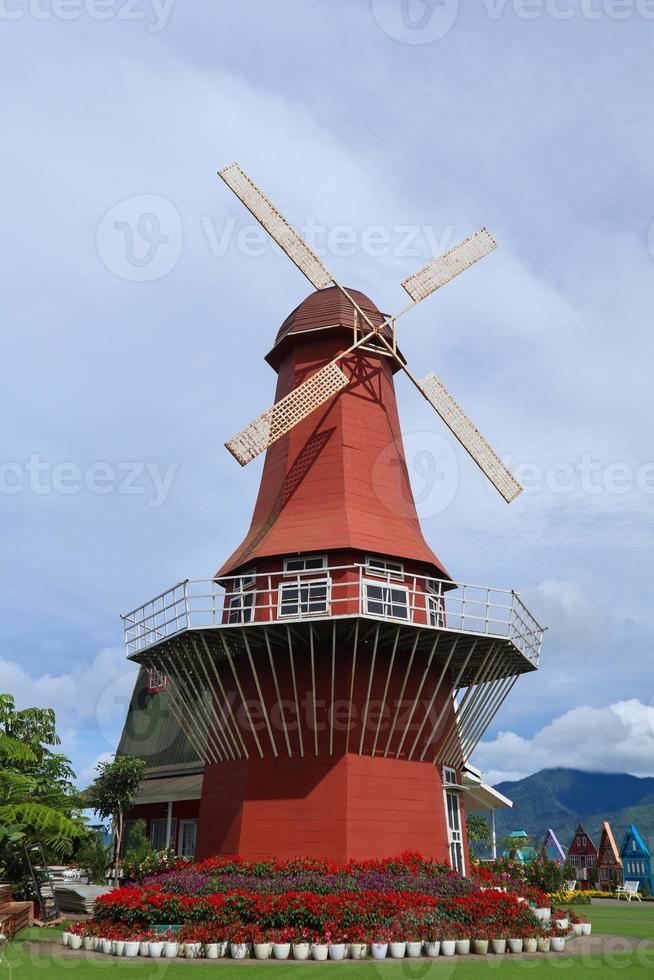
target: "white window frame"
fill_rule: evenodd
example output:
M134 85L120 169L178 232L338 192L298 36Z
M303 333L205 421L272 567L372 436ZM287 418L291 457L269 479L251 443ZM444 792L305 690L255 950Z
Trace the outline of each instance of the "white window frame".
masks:
M254 618L254 611L256 603L256 594L255 590L250 589L248 590L240 590L231 594L227 598L227 624L232 625L252 622Z
M286 557L284 560L284 575L295 575L314 574L317 572L326 571L328 567L328 560L326 554L316 554L314 555L301 555L294 557ZM315 562L320 560L320 566L309 568L307 566L307 562ZM298 563L304 566L299 568L290 568L289 563Z
M445 621L445 613L443 597L427 591L425 598L426 598L426 607L428 623L431 627L440 628L444 627Z
M465 857L463 842L463 825L462 812L460 802L459 793L451 789L444 789L443 793L448 839L448 849L452 868L463 876L466 874ZM455 803L458 820L458 828L452 827L450 817L449 799L451 797ZM460 867L456 867L458 863L453 856L456 852L460 859Z
M326 576L321 578L311 579L297 578L293 580L279 582L278 595L278 619L295 619L329 615L331 608L331 576ZM301 608L302 604L300 593L295 604L298 612L283 612L284 592L294 588L300 592L301 588L310 587L307 595L306 605L319 600L312 600L310 594L310 588L313 585L325 586L325 608L320 610L303 612Z
M443 766L442 771L442 781L445 786L454 786L458 785L457 782L456 770L453 767Z
M385 580L399 581L403 581L405 577L404 564L399 561L377 557L373 555L366 555L366 574L379 577ZM377 567L373 564L376 563Z
M251 568L246 570L238 577L231 580L233 592L243 592L256 586L256 567Z
M174 848L175 846L177 827L177 817L172 817L170 823L170 828L171 836L170 841L166 845L166 838L168 826L168 816L162 817L153 817L150 821L150 827L149 838L151 846L157 851L162 850L169 846ZM156 846L155 839L155 823L159 826L163 825L163 843L160 847Z
M362 580L364 609L367 615L379 617L385 620L390 620L400 622L411 622L411 612L408 587L391 582L383 582L367 579ZM403 593L406 600L405 605L406 617L398 617L391 615L387 612L378 613L369 609L370 603L381 604L385 611L394 604L390 595L391 590ZM368 590L369 586L377 589L388 590L389 594L387 598L382 595L382 598L371 598L368 594Z
M198 822L197 818L185 818L180 820L177 855L181 857L186 857L194 858L197 845L197 838ZM185 827L190 825L195 827L195 832L193 842L193 852L189 855L184 855L183 848Z

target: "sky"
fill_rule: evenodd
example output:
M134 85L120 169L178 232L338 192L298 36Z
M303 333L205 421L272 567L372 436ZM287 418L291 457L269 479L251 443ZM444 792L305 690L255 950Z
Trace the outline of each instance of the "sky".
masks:
M521 678L474 756L490 781L518 777L551 765L654 776L652 582L654 471L652 400L654 265L653 182L654 0L375 0L229 4L167 0L0 0L0 73L3 94L3 202L0 424L0 690L13 692L19 705L53 705L63 742L84 786L116 746L135 673L123 654L121 615L183 578L208 578L245 535L260 477L261 460L241 470L223 447L224 440L272 402L275 377L263 359L281 322L310 290L302 276L267 240L215 173L237 159L308 239L341 281L370 295L382 309L396 310L406 302L399 282L433 256L486 224L502 247L401 321L401 347L418 375L434 369L526 487L508 508L409 384L399 378L397 391L411 477L426 538L456 579L515 589L547 629L539 672Z

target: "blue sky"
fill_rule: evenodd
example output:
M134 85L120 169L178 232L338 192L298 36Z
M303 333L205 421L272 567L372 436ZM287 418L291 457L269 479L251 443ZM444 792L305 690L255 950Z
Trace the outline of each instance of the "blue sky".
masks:
M654 775L650 556L654 491L651 394L654 207L651 176L654 4L645 0L543 0L304 2L207 5L191 0L4 0L0 8L5 233L2 246L2 399L0 688L14 692L20 704L54 704L66 748L85 781L96 761L114 747L134 675L122 656L120 614L184 577L208 577L244 535L258 485L260 461L241 471L223 448L224 440L272 401L275 377L262 359L282 319L308 293L306 281L258 232L214 172L236 158L318 249L338 277L392 311L404 303L399 281L434 255L486 223L503 247L403 320L401 344L416 372L435 370L529 488L510 508L494 493L427 407L401 379L396 386L412 476L427 539L457 579L518 589L536 616L549 625L540 671L517 684L475 759L493 779L560 764ZM419 465L425 448L441 461L445 478L433 485Z

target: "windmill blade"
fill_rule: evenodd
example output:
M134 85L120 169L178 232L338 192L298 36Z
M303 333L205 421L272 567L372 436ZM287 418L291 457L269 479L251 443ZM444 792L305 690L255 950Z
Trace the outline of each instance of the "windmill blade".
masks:
M495 249L499 245L486 228L482 229L431 261L417 272L403 281L402 286L416 304L444 285Z
M237 163L232 163L217 173L317 290L332 284L333 277L316 255L251 179Z
M509 503L522 492L522 487L444 386L434 374L430 373L423 379L417 382L419 389L469 454L504 498Z
M225 443L226 447L243 467L288 432L298 423L311 414L314 410L349 384L348 378L335 362L331 362L318 371L309 379L251 422Z

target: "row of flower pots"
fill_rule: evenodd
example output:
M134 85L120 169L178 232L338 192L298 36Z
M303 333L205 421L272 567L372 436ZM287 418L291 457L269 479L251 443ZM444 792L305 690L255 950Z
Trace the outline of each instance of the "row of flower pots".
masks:
M128 957L173 958L179 957L217 959L229 955L234 959L245 959L253 955L256 960L278 959L285 960L292 956L296 960L323 960L363 959L369 952L373 959L431 957L476 954L532 953L564 950L568 935L561 929L556 929L547 934L517 938L444 939L429 941L390 941L366 943L288 942L179 942L171 935L139 939L115 940L69 932L62 933L62 943L72 949L82 949L111 955ZM585 934L582 926L587 925L590 934L590 924L581 924L573 930L575 935Z

